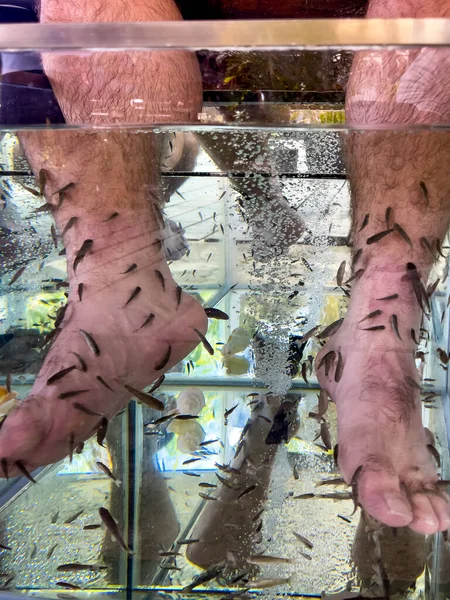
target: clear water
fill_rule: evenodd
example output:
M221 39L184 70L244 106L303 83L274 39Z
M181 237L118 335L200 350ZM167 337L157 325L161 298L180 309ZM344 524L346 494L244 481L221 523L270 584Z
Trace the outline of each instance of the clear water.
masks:
M259 105L245 104L245 109L228 102L206 102L202 127L160 128L156 134L166 149L183 135L195 136L200 144L195 164L174 169L163 164L159 178L166 197L165 218L183 229L183 237L172 235L166 244L171 271L179 285L206 305L220 308L230 316L229 321L211 321L207 336L216 351L211 357L201 345L170 371L158 393L168 411L176 407L177 397L193 386L205 399L199 420L201 441L216 440L194 456L167 423L152 425L160 414L133 401L111 422L104 449L91 440L80 454L37 472L38 486L21 479L0 482L0 541L12 549L0 552L0 572L6 588L48 597L75 598L104 595L180 598L188 594L186 587L203 571L193 563L221 566L221 574L194 589L191 596L319 596L347 592L338 598L353 597L361 588L379 596L382 590L373 547L359 509L355 513L347 486L317 486L320 481L337 477L332 452L321 445L318 423L308 415L316 408L319 389L311 363L321 346L311 339L292 377L285 373L290 341L318 323L329 323L345 314L346 298L335 285L336 268L349 257L349 192L342 155L340 134L331 129L342 121L342 98L335 96L334 102L289 104L289 121L280 119L288 103L270 104L274 123L224 130L213 124L219 111L233 113L232 123ZM65 302L66 267L60 238L54 248L49 214L33 212L42 202L22 186L36 186L15 134L5 130L0 139L0 181L5 207L0 214L2 233L0 300L0 384L12 373L12 388L25 398L43 361L42 340L52 329L56 312ZM199 487L199 483L215 485L223 474L216 465L232 462L256 392L268 392L297 402L297 427L288 444L266 448L264 418L251 435L247 452L267 466L256 495L249 493L238 502L225 487L221 503L199 496L199 492L214 496L218 488ZM405 530L383 529L380 542L394 597L438 599L446 597L448 550L441 536L422 537ZM418 362L423 377L436 380L427 387L439 395L423 408L423 422L434 433L442 460L441 478L448 479L449 461L442 397L446 395L446 374L436 358L436 347L447 348L447 320L440 317L446 304L447 264L442 260L434 269L442 283L434 297L429 340L422 340L421 350L429 354L425 363ZM116 518L134 554L125 554L103 528L85 530L86 526L99 524L98 506L106 506ZM237 362L224 365L220 350L237 326L246 331L248 339L236 350ZM244 558L259 553L291 559L288 564L251 565ZM255 577L287 579L285 583L264 590L241 585ZM98 571L58 572L58 565L75 562L106 567ZM294 244L286 222L295 223L296 214L306 222L307 229ZM97 468L97 460L109 465L120 482L114 483ZM334 446L336 418L333 404L326 414ZM277 208L270 222L264 203L268 199ZM10 286L11 276L24 265L25 272ZM56 584L64 580L82 589L66 589ZM294 531L310 540L312 548L301 542ZM202 541L186 545L177 542L193 538ZM264 343L250 340L257 330ZM175 559L160 554L169 551L177 552ZM315 125L329 122L333 125L322 130ZM244 492L248 479L236 482ZM295 123L305 124L305 130L295 129ZM300 373L305 362L306 381ZM312 492L314 497L294 498Z

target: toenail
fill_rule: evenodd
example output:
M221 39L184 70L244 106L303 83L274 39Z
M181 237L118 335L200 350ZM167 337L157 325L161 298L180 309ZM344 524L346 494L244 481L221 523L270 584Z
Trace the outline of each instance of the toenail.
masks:
M393 494L385 494L384 499L391 515L399 516L411 520L412 518L412 512L410 508L406 503L400 496Z

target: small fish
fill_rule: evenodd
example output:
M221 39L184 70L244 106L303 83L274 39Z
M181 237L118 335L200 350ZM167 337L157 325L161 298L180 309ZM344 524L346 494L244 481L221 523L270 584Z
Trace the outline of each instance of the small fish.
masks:
M47 381L47 385L50 385L59 380L72 371L76 369L77 368L73 365L69 367L61 370L50 377Z
M358 491L358 480L361 474L364 465L360 465L355 471L354 473L350 484L352 489L351 497L352 497L354 505L354 509L352 514L355 514L359 504Z
M81 335L82 335L91 351L92 351L94 355L98 357L100 355L100 351L99 347L91 334L82 329L79 330L79 331Z
M297 344L297 345L301 344L302 345L306 343L310 338L312 338L320 327L321 326L315 326L303 335Z
M345 285L346 285L354 281L355 281L359 280L364 273L365 271L365 269L359 269L348 279Z
M441 458L439 453L435 447L431 444L427 444L427 448L428 450L435 460L439 468L440 468L441 464Z
M302 377L307 385L309 382L307 378L307 363L303 361L301 371Z
M385 329L385 326L383 325L376 325L378 326L373 326L368 328L364 328L361 330L366 331L381 331Z
M165 291L165 279L163 275L160 270L155 270L155 274L160 283L162 287L163 291Z
M144 322L139 329L141 329L147 325L152 322L155 317L154 313L150 313Z
M73 268L74 274L76 271L78 266L86 256L87 254L92 252L93 240L91 239L86 239L83 243L79 250L77 251L75 259L74 258Z
M189 420L198 419L200 418L199 415L180 414L176 414L174 418L176 419L183 420Z
M96 439L98 444L103 447L103 442L106 436L108 424L108 419L105 418L107 417L102 417L97 427Z
M129 553L133 552L127 545L124 540L119 530L118 524L110 513L106 508L102 507L99 510L100 517L113 538L119 544L120 548Z
M205 311L206 316L209 318L221 320L229 320L229 316L224 312L216 308L208 308L208 307L204 309Z
M141 287L140 286L136 286L136 287L131 294L124 306L125 307L130 303L138 296L141 291Z
M367 214L365 214L363 221L358 231L359 232L361 231L368 225L370 216L368 212Z
M194 538L184 538L186 539L181 539L177 541L177 544L180 545L190 545L196 543L197 543L201 540Z
M66 392L60 393L58 397L60 399L65 399L74 397L81 394L88 392L92 390L86 389L83 389L79 390L74 390Z
M12 550L12 548L10 547L0 543L0 549L7 550ZM37 551L37 548L36 549Z
M120 274L127 274L133 271L137 268L137 264L135 263L134 263L131 265L123 272Z
M411 338L416 345L420 344L419 343L416 337L416 335L415 330L411 328L410 331Z
M219 442L219 439L216 439L212 440L208 440L200 443L199 446L202 447L218 442Z
M341 519L347 523L351 524L352 523L351 519L343 515L340 514L336 515Z
M379 309L378 309L371 312L358 322L360 323L368 319L371 319L376 317L382 314L383 311Z
M57 571L60 572L66 571L71 572L81 571L85 570L92 571L106 570L108 567L101 565L92 565L76 563L69 563L67 564L62 564L57 567Z
M53 243L55 248L57 248L58 244L57 235L56 230L54 224L52 224L50 230L51 235Z
M58 545L59 544L54 544L48 551L46 556L47 560L50 559Z
M47 172L45 169L41 168L39 172L39 192L40 196L44 196L45 187L47 180Z
M99 469L105 474L119 487L120 487L121 483L115 476L109 468L103 462L97 461L96 464Z
M96 412L81 404L77 402L74 402L73 405L74 408L90 416L102 416L101 413Z
M24 272L26 268L26 266L22 266L16 271L8 283L9 286L15 283L20 277Z
M209 501L217 501L217 498L211 496L202 492L199 492L198 495L203 499Z
M385 220L386 226L389 230L390 226L390 223L393 212L392 207L387 207L386 211L385 212Z
M337 284L340 288L342 285L345 272L346 265L346 261L344 259L340 265L337 272L336 279Z
M179 286L178 285L175 291L176 299L176 309L178 308L181 302L182 294L182 288Z
M423 248L428 251L431 256L432 256L433 260L435 259L435 254L429 242L426 237L421 237L419 240L420 243Z
M260 579L246 583L245 586L248 589L254 588L257 589L264 589L273 587L281 585L290 584L290 578L263 578L265 579Z
M55 584L66 589L78 590L83 589L78 586L74 584L67 582L63 581L59 581ZM71 598L72 598L72 596L68 596Z
M83 530L87 530L87 531L100 529L101 528L101 524L88 524L83 527Z
M313 269L307 260L303 257L302 256L302 261L306 268L311 272L313 272Z
M36 483L35 479L34 479L25 467L22 461L19 460L14 462L15 465L22 474L24 476L32 483Z
M378 301L386 301L396 299L400 296L397 294L393 294L391 295L375 299Z
M160 411L164 411L164 403L150 394L137 389L126 384L124 386L127 390L130 393L138 400L142 403L151 408Z
M398 322L398 318L396 314L392 314L390 318L390 320L391 326L397 338L400 340L402 339L400 333L399 334Z
M224 564L217 564L209 567L204 571L194 578L192 582L181 590L182 593L185 594L191 593L197 586L202 585L208 582L217 577L221 574L224 569Z
M398 223L394 223L393 228L403 239L410 247L412 250L413 246L413 245L411 240L409 236L405 231Z
M208 263L212 255L212 252L210 252L207 258L206 262Z
M414 263L408 262L407 265L407 273L402 278L402 280L408 280L411 282L414 294L419 305L422 311L425 312L425 307L429 311L431 311L428 297L421 281L420 276L418 272Z
M441 348L437 348L436 352L438 356L440 361L444 364L447 365L450 359L446 352L442 349Z
M338 353L338 359L335 371L335 374L334 379L337 384L340 380L342 376L344 365L344 363L342 355L339 348Z
M195 332L196 332L202 343L204 347L210 355L214 355L214 350L211 345L206 338L198 329L194 328L193 328Z
M87 372L87 365L85 361L78 353L74 352L72 352L77 358L79 362L80 366L80 370L83 372Z
M118 217L119 215L119 213L117 212L113 212L110 216L106 218L103 222L107 222L112 220Z
M78 284L78 288L77 290L80 303L82 300L83 292L84 288L84 284L85 283L81 282Z
M153 384L148 393L151 394L155 391L161 386L165 379L165 375L161 375Z
M85 510L81 509L64 521L64 524L70 524L75 521L78 517L82 515L84 511Z
M49 203L46 203L33 210L34 213L49 212L54 210L54 206L53 205Z
M320 427L320 436L322 441L324 445L327 450L331 450L332 446L331 441L331 437L329 429L327 423L323 420Z
M429 285L427 288L426 292L428 297L431 297L435 291L440 281L439 277L434 283Z
M443 253L441 247L439 238L437 238L436 241L436 248L438 253L442 258L446 259L446 257Z
M251 555L247 560L248 563L257 565L280 564L292 564L293 560L288 558L266 555Z
M333 449L333 456L334 462L337 468L338 466L338 465L339 447L339 446L340 445L336 444Z
M368 238L367 239L365 244L370 245L379 241L389 234L393 232L395 230L391 228L380 232Z
M178 552L174 551L159 551L158 554L163 557L169 557L182 556L182 554Z
M335 485L347 485L345 481L341 478L334 478L330 479L326 479L319 482L314 486L316 487L328 486Z
M328 393L324 390L322 389L318 397L318 416L321 417L325 414L328 408L329 400Z
M59 510L57 510L52 516L50 521L53 525L54 524L57 522L59 515Z
M22 188L24 189L31 194L36 197L40 197L41 195L38 191L33 188L30 187L23 184L22 183Z
M258 487L257 484L252 484L254 485L251 485L241 492L237 497L238 500L242 498L244 496L250 493Z
M338 331L338 330L341 326L344 320L343 318L340 318L329 325L319 334L316 337L321 340L331 336Z
M238 403L231 408L224 412L224 419L227 419L233 412L238 406Z
M6 459L1 459L1 461L0 461L4 475L5 479L7 480L9 479L8 472L8 463Z
M182 465L193 464L191 463L197 462L203 459L199 457L195 458L188 459L182 462Z
M161 361L154 367L154 370L157 371L163 369L168 363L170 359L172 347L169 345L167 350Z
M306 494L296 495L298 496L293 496L293 499L300 499L298 500L310 499L315 498L315 494L311 493L304 493Z
M363 252L363 248L359 248L354 255L352 259L351 268L352 266L352 270L360 258Z
M199 487L210 488L217 488L217 486L218 485L205 482L201 482L200 484L199 482Z
M405 377L406 381L410 387L417 389L421 391L422 391L422 389L419 383L415 381L412 377L408 376Z
M263 415L258 415L257 418L259 418L263 420L269 424L273 423L272 422L269 418Z
M314 547L313 543L307 539L307 538L300 534L294 531L293 532L294 536L300 541L307 547L310 549L313 549Z
M96 378L99 382L100 383L107 389L111 391L115 391L114 390L101 376L96 376Z

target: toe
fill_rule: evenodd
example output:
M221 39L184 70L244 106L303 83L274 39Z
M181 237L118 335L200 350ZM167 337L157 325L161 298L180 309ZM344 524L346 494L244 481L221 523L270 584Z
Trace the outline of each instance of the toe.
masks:
M439 519L435 513L433 506L429 497L421 493L416 493L411 496L411 502L414 516L412 521L409 526L413 530L419 533L427 535L437 532L440 527L440 523Z
M398 478L390 475L384 472L371 471L367 471L362 473L359 484L359 502L372 517L389 526L394 527L403 527L409 525L413 519L413 513L409 501L400 489Z
M438 522L440 531L447 531L450 527L450 506L448 498L441 497L437 496L430 496L429 500L433 508L436 518Z

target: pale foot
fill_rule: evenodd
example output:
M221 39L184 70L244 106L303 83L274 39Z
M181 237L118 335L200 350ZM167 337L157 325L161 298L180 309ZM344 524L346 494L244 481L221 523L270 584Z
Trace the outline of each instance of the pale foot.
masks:
M128 403L132 395L124 386L128 385L140 390L159 377L189 353L199 342L197 331L205 333L207 326L206 314L198 302L180 290L170 274L158 236L158 227L150 217L150 209L140 214L136 211L124 212L107 221L112 212L81 212L79 207L79 220L65 234L70 284L68 303L60 333L56 338L28 397L6 419L0 431L0 475L7 476L20 474L15 461L20 461L28 471L64 458L80 443L95 434L102 418L110 419ZM92 249L73 271L74 257L86 239L93 239ZM57 219L61 230L68 221L73 208L58 211ZM76 367L57 381L48 383L50 377L71 366ZM89 346L85 331L93 341Z
M251 416L251 424L248 428L240 451L230 464L231 473L227 474L218 469L217 474L224 480L225 484L218 482L218 489L209 495L216 497L216 501L208 501L200 514L191 536L200 541L188 547L186 555L190 561L203 568L225 561L241 564L256 552L256 547L261 541L262 515L266 499L278 444L274 443L267 443L267 437L272 428L274 418L282 403L282 398L268 393L255 398L260 401L254 405ZM295 407L294 414L287 413L288 424L286 432L289 438L294 434L298 427L296 397L287 397L288 405ZM284 437L279 443L287 442Z
M420 393L414 358L415 344L410 333L413 328L417 340L421 314L409 283L401 280L406 266L402 265L388 272L368 268L354 287L348 313L342 326L329 340L316 358L316 368L320 385L328 392L337 405L338 417L338 465L347 483L354 481L359 504L374 518L391 527L408 526L417 533L428 534L448 529L450 522L448 498L436 484L438 478L429 449L425 430L422 424ZM326 377L324 358L331 350L336 352ZM342 377L335 382L339 351L343 362ZM393 314L398 317L399 340L391 324ZM382 310L381 314L368 319L361 320L374 310ZM385 325L385 330L363 331L364 328ZM389 300L376 300L397 293L399 298Z

